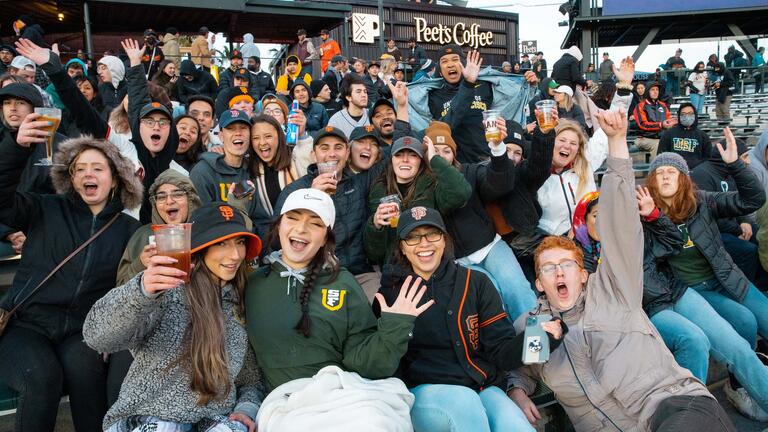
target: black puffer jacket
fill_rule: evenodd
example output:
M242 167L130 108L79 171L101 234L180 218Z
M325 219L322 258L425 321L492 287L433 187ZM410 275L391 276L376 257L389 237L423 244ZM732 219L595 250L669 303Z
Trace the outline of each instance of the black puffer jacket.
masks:
M388 164L380 162L367 171L355 175L349 168L345 168L343 175L332 198L335 205L336 218L333 230L336 243L336 254L342 265L355 275L372 272L372 267L368 261L363 247L363 232L369 215L368 210L368 194L373 181L378 177ZM307 174L287 186L282 191L274 208L275 214L279 214L283 204L290 193L298 189L310 188L312 183L318 172L316 164L312 164L308 168Z
M448 231L454 242L455 254L457 258L465 257L481 249L489 244L494 240L496 233L493 222L485 209L485 203L493 202L514 189L516 168L510 159L505 155L491 157L490 163L468 164L461 165L461 171L465 179L472 188L472 194L465 205L444 216Z
M672 270L666 259L669 256L682 248L684 244L682 233L672 221L664 214L659 211L654 217L642 218L644 234L644 240L643 279L644 283L643 300L643 308L649 317L660 311L671 307L685 292L687 285L679 279L674 277Z
M187 104L189 97L196 95L203 95L215 100L218 92L218 84L211 74L203 70L198 70L192 61L188 60L183 60L180 65L179 72L182 76L178 79L177 86L179 101L183 104ZM188 74L193 76L193 81L187 81L182 75Z
M717 224L718 219L745 215L758 210L766 202L766 197L762 187L753 173L744 164L741 160L726 165L737 186L738 192L708 192L696 191L697 206L696 210L686 221L690 238L694 240L695 245L709 263L716 277L725 290L726 294L735 300L741 302L746 294L750 282L740 269L736 266L724 247Z
M517 232L526 235L532 235L537 226L542 211L537 199L537 191L546 181L550 175L555 136L554 130L543 135L538 128L533 132L530 156L517 167L517 172L514 190L497 201L507 224Z
M10 309L30 291L62 260L118 213L118 219L104 233L57 272L15 315L11 324L29 328L53 339L58 339L81 331L85 317L93 304L114 286L118 263L129 239L140 223L122 212L125 204L129 206L139 204L141 197L141 185L133 176L133 168L129 161L118 156L117 148L110 144L108 157L116 162L119 191L99 214L94 215L63 175L52 175L58 194L42 194L17 191L18 182L28 158L32 156L31 149L3 142L0 149L4 157L0 159L0 222L27 233L21 260L11 288L1 302L0 307ZM67 151L72 160L79 149L79 142L90 140L86 138L69 144L66 151L63 146L58 156Z
M586 82L580 69L580 60L570 54L566 53L558 60L554 63L551 76L559 85L566 85L575 89L577 84L585 88L587 87Z

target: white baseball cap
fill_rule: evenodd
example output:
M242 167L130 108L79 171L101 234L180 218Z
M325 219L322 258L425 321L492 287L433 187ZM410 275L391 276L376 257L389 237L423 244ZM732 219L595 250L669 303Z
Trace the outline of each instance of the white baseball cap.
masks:
M12 67L21 70L23 69L36 70L36 66L34 62L23 56L17 56L13 58L10 67Z
M326 193L317 189L307 188L296 190L289 194L282 207L280 216L290 211L297 210L308 210L314 212L323 222L328 227L333 228L335 221L335 206L331 197Z
M560 93L568 94L569 96L573 97L573 91L571 87L566 85L561 85L554 90L555 92Z

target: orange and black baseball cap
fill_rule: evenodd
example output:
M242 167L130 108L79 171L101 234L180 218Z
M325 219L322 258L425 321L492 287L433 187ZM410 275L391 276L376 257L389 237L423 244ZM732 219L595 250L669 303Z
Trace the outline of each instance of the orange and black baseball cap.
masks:
M191 243L191 252L196 253L210 246L225 240L236 237L246 237L246 259L251 260L260 254L262 246L261 239L246 228L244 215L238 210L223 202L211 202L200 207L193 212L190 220L192 224Z

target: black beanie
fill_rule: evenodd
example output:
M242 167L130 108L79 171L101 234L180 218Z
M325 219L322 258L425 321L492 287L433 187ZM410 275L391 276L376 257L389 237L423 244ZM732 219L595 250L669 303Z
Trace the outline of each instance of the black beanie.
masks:
M326 84L323 80L316 79L311 82L310 86L310 90L313 97L318 95Z
M462 60L464 58L464 54L462 49L459 45L453 44L449 44L440 47L437 53L437 58L438 64L441 57L451 54L458 54Z

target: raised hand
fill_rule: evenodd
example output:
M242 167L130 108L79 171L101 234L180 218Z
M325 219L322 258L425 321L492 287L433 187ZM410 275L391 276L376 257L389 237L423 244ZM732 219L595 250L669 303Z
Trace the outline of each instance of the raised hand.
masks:
M429 137L425 135L423 139L423 143L427 151L427 161L431 161L433 157L437 154L433 141Z
M53 43L51 47L51 51L57 55L58 56L60 56L60 52L59 48L58 43Z
M139 44L136 40L130 39L126 39L121 42L122 47L129 59L131 67L136 66L141 64L141 59L146 49L146 45L139 46Z
M525 72L524 77L527 82L531 85L536 85L534 84L538 83L539 79L535 72L529 70Z
M617 111L610 111L602 110L597 113L597 118L601 128L609 138L613 138L626 137L628 125L627 115L623 108L622 108Z
M548 133L557 126L559 119L557 106L551 107L551 114L553 121L550 125L549 123L544 127L540 127L541 132L545 134ZM535 111L540 113L542 111L537 107ZM539 123L533 122L534 128ZM532 131L532 130L528 132L530 133ZM535 117L538 118L538 116Z
M234 412L228 416L229 420L235 421L239 422L244 425L248 428L248 432L256 432L257 424L247 415L243 413L238 412Z
M732 133L729 127L724 128L724 134L726 143L726 147L724 150L720 142L716 144L718 150L724 162L728 164L735 162L738 158L738 151L737 146L734 135Z
M155 294L178 287L184 283L182 279L187 273L173 267L168 266L177 262L177 260L168 256L156 255L150 258L147 268L142 277L142 282L144 290L150 294Z
M41 129L52 125L50 121L43 121L37 120L40 116L40 114L30 113L25 118L19 128L16 140L19 145L23 147L29 147L33 144L42 144L46 142L48 138L53 132Z
M647 217L655 210L656 206L654 201L647 187L641 186L637 186L636 191L636 198L638 206L640 216Z
M418 305L427 290L427 286L421 286L422 280L419 276L411 285L412 276L408 276L401 287L399 294L392 305L388 306L382 294L378 293L374 296L379 301L381 312L418 316L434 304L434 300L429 300L419 307Z
M29 40L21 38L16 43L16 48L19 54L27 58L39 66L40 66L48 62L50 58L50 49L40 47Z
M466 60L466 64L463 68L462 73L464 80L470 83L475 83L477 80L483 60L480 56L479 52L475 50L468 52Z
M393 99L395 102L396 107L407 107L408 103L408 90L405 82L399 81L394 85L388 81L387 84L392 94Z
M620 68L616 68L615 64L612 65L613 72L617 79L620 84L630 85L634 77L635 67L634 61L631 57L627 57L621 60Z
M307 122L307 118L302 110L295 111L297 112L292 112L288 117L288 123L296 124L299 128L298 135L301 136L304 134Z
M399 206L395 203L380 203L373 217L374 226L378 229L380 229L386 226L390 226L390 219L395 216L399 213Z

